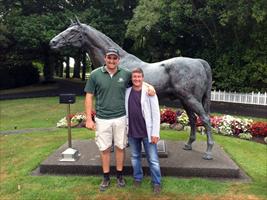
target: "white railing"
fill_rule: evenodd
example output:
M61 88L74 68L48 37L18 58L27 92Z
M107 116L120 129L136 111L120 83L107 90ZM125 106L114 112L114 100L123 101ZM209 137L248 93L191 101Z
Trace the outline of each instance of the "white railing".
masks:
M267 105L267 93L259 93L261 92L256 93L252 92L253 93L242 93L230 92L222 91L218 90L220 91L212 91L211 94L211 101L230 102L235 103L250 104L263 105Z

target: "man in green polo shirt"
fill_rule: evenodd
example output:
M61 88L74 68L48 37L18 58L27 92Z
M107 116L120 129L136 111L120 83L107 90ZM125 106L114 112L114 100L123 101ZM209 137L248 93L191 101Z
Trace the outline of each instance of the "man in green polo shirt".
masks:
M119 56L119 51L114 48L109 48L105 55L105 65L92 71L91 75L87 82L84 90L86 93L85 105L86 117L86 128L91 129L96 131L95 139L98 147L101 153L102 166L104 178L100 185L100 191L104 191L109 187L110 181L109 172L110 174L110 149L112 145L112 140L114 139L117 175L117 187L125 187L125 181L122 175L124 160L124 150L127 144L126 120L125 101L125 92L131 78L131 72L118 66L120 57ZM93 98L95 95L95 103L96 115L95 122L93 121L91 116L93 105ZM155 95L155 90L151 85L147 84L148 92L149 95Z

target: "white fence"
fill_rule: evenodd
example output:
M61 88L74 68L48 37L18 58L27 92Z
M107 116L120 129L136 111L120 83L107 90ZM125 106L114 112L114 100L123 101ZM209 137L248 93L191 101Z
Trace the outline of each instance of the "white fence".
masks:
M220 91L212 91L211 94L211 101L229 102L236 103L248 104L263 105L267 105L267 93L259 93L261 92L256 93L252 92L253 93L242 93L230 92L222 91L218 90Z

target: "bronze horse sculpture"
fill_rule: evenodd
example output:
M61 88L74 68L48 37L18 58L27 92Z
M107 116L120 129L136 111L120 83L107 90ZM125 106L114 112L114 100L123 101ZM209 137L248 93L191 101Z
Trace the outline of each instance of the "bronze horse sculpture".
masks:
M131 70L136 67L140 67L144 70L145 81L154 86L160 99L168 97L173 100L179 99L181 102L189 118L189 123L191 128L189 140L183 149L187 150L192 150L192 144L196 139L196 115L198 115L202 121L205 128L205 132L207 136L207 149L202 159L211 160L212 158L212 153L211 151L214 144L211 131L211 125L209 116L210 110L210 102L212 79L212 75L210 66L205 60L199 59L195 59L184 57L177 57L155 63L146 63L135 56L128 53L124 50L107 36L88 25L80 23L76 18L76 22L53 38L50 42L50 47L55 50L59 50L63 47L69 46L73 47L82 48L88 53L92 63L97 68L105 63L104 60L105 50L110 47L114 47L119 50L120 58L120 65Z

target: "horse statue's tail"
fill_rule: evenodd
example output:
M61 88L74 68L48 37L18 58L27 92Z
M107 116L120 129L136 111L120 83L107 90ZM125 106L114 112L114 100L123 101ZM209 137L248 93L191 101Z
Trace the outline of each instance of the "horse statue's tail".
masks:
M211 97L212 81L212 74L210 65L204 60L200 59L200 61L205 69L207 77L207 81L208 83L207 88L205 92L202 100L202 104L207 114L210 114L210 105Z

